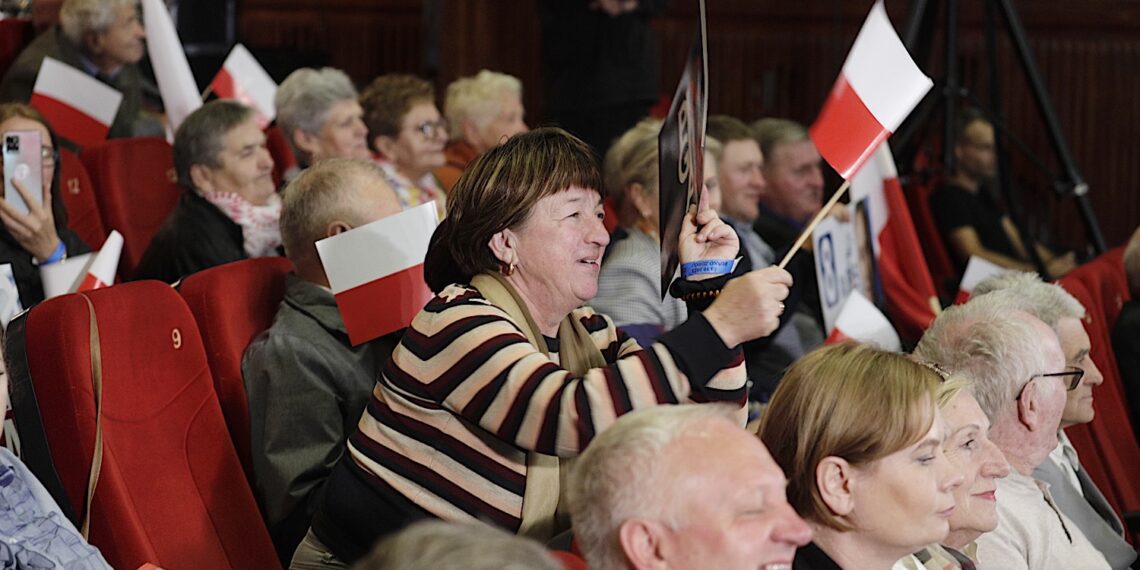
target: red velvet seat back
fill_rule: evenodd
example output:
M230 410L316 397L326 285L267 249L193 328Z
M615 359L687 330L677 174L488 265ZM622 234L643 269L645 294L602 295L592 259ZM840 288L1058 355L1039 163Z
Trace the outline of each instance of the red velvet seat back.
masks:
M922 246L922 250L940 297L952 299L957 292L958 274L948 249L943 241L930 208L929 202L932 186L920 183L908 185L903 191L914 225L916 234Z
M166 568L278 568L271 542L229 439L212 384L197 326L185 303L170 287L156 281L145 281L47 300L27 315L25 334L27 369L34 385L54 465L77 513L81 513L94 446L96 414L92 385L89 308L84 296L92 302L98 323L103 376L102 415L103 453L102 467L91 510L91 542L99 547L113 568L135 568L147 561Z
M1140 448L1137 444L1125 402L1123 387L1102 308L1096 295L1078 278L1071 274L1058 281L1064 288L1086 307L1086 314L1083 324L1091 343L1090 356L1104 377L1104 382L1093 390L1095 417L1089 424L1073 426L1066 430L1080 454L1082 462L1098 486L1118 511L1128 512L1140 510L1140 480L1135 475L1135 469L1140 463Z
M99 248L108 235L99 210L92 181L78 156L65 148L60 148L59 188L60 196L68 215L68 227L93 249Z
M116 229L124 235L124 243L119 269L121 277L130 277L155 233L174 207L182 191L178 185L173 166L172 147L160 138L134 138L111 140L86 149L81 153L81 159L95 187L97 200L106 230Z
M287 258L267 257L239 261L207 269L186 277L181 283L180 292L194 316L200 329L216 393L233 443L248 479L252 480L248 402L241 371L241 362L245 349L254 338L271 325L284 294L286 274L293 268Z
M265 129L267 149L274 161L273 176L275 182L278 187L283 183L286 172L300 165L283 133L275 124Z

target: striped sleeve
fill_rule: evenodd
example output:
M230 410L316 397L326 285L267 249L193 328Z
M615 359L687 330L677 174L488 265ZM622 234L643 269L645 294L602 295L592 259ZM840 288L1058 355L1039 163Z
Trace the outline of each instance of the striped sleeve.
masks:
M665 403L723 400L743 403L745 375L740 350L726 348L703 316L695 315L646 349L617 331L610 320L586 308L575 311L610 364L579 377L563 369L550 356L537 352L506 313L483 299L476 290L453 287L431 303L413 322L381 380L392 389L418 399L441 403L444 407L522 449L563 456L576 456L597 432L609 426L620 415L633 409Z

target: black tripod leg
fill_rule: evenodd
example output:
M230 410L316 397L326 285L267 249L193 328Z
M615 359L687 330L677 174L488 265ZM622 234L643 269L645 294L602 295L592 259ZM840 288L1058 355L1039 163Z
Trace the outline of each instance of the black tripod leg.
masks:
M1020 19L1010 0L994 0L1002 10L1010 36L1029 83L1041 117L1045 124L1051 142L1070 185L1070 191L1075 197L1085 225L1087 237L1098 254L1104 252L1106 247L1099 225L1088 198L1088 186L1081 175L1062 132L1052 104L1029 48Z

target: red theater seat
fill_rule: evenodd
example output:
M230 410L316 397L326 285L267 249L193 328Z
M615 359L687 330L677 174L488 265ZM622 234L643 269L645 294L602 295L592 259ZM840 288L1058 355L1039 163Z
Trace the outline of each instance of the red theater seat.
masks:
M914 183L908 185L903 192L929 269L939 295L944 299L953 299L957 291L959 276L948 249L943 241L929 206L929 198L934 185L923 183Z
M248 479L252 481L253 475L250 459L250 436L248 402L241 372L241 362L245 349L255 337L270 326L284 295L285 276L293 267L286 258L270 257L238 261L204 270L186 277L180 285L180 293L187 303L199 326L216 392L233 443Z
M96 443L97 417L101 417L102 465L90 512L90 542L99 548L113 568L137 568L148 561L165 568L279 568L273 548L227 433L214 391L197 325L183 300L168 286L155 281L145 281L49 299L23 316L23 339L7 341L10 356L14 346L25 346L17 369L32 380L52 460L71 507L82 519L88 478ZM92 370L102 369L101 407L97 407ZM97 348L102 363L91 356Z
M275 125L265 129L267 149L274 161L273 178L278 187L283 183L286 173L291 169L299 166L298 161L280 128Z
M97 202L93 185L86 169L77 155L65 148L61 148L59 174L60 178L59 193L67 212L68 220L67 226L92 248L99 248L109 234L103 223Z
M155 233L176 204L181 192L177 182L173 166L172 147L160 138L133 138L111 140L83 150L81 159L95 187L97 202L106 228L119 230L124 236L124 244L118 273L124 278L130 277Z

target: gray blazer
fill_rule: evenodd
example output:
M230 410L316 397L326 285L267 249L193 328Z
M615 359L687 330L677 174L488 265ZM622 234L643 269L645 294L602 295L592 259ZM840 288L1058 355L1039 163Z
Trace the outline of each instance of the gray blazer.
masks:
M1049 458L1033 471L1033 477L1050 485L1050 493L1059 509L1077 525L1093 545L1101 552L1114 570L1127 570L1137 558L1137 551L1126 542L1123 536L1123 526L1110 505L1083 468L1078 467L1077 474L1082 489L1075 489L1070 480L1062 469Z

